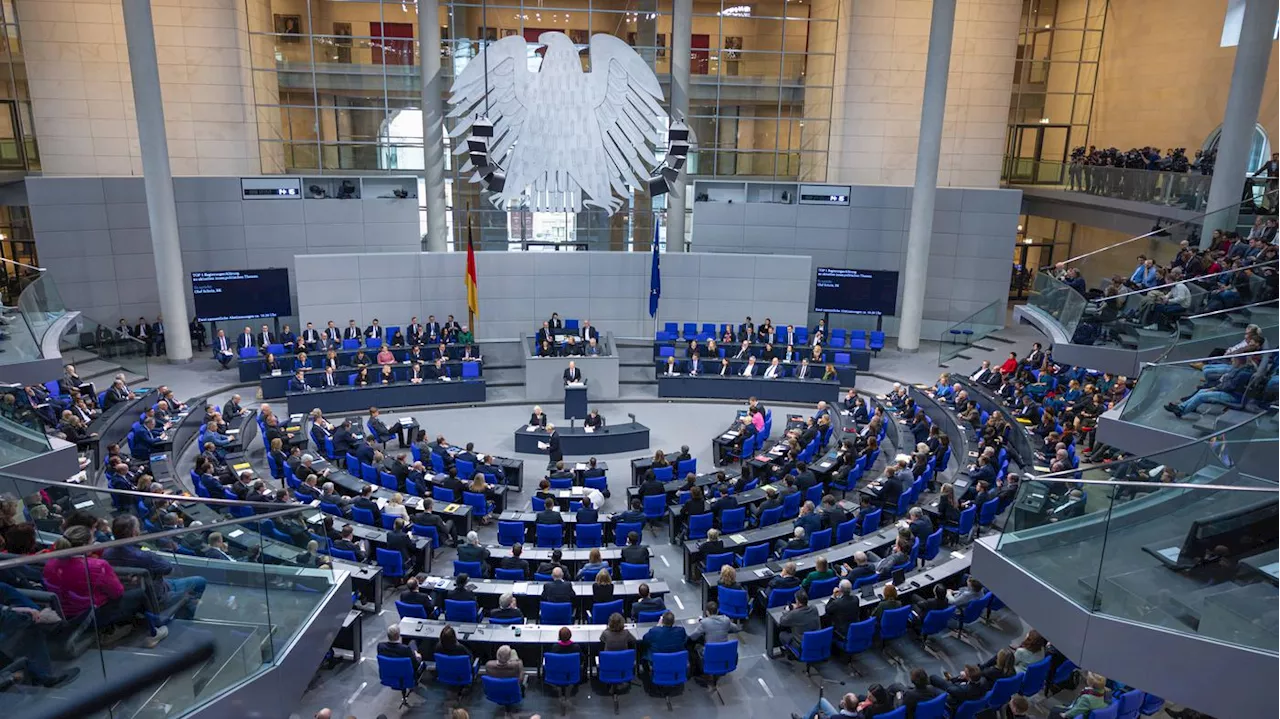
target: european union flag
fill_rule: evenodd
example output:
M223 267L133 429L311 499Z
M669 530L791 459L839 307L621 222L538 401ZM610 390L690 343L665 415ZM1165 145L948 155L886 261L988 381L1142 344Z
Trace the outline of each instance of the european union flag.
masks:
M657 222L655 220L655 228L652 249L651 287L649 297L649 313L651 317L655 317L658 309L661 292L659 246L658 229Z

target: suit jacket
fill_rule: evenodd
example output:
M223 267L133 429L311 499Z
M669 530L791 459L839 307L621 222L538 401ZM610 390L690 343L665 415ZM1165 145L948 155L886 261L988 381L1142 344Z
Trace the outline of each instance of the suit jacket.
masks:
M389 531L387 535L386 548L399 551L402 555L406 563L411 562L415 554L416 549L412 539L408 533L404 532Z
M543 584L542 597L542 601L546 602L561 603L573 603L575 599L574 589L571 583L567 581L561 580L548 582Z
M563 518L560 512L551 506L541 511L536 514L536 524L563 524Z
M547 442L549 446L548 451L550 461L557 462L563 459L563 455L561 447L560 434L556 431L548 435Z
M824 620L836 629L836 633L844 634L850 624L860 619L860 600L855 596L842 596L827 602L825 609Z
M580 368L575 367L573 368L566 368L564 371L563 376L565 383L582 381L582 373Z
M513 556L509 556L501 559L498 566L503 569L517 569L523 572L524 576L528 577L530 573L530 566L527 560L521 559Z
M342 336L343 340L350 339L362 339L362 331L357 327L353 326L349 326L343 329Z
M642 545L627 545L621 548L621 561L632 564L648 564L650 556L649 549Z
M238 335L237 346L238 349L244 349L248 347L256 347L257 344L253 334L247 335L241 334ZM214 342L217 342L216 338Z

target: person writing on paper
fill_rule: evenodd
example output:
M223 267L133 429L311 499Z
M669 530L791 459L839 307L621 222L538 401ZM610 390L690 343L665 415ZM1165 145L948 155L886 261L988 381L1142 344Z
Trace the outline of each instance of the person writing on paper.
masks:
M449 374L448 369L444 364L442 358L437 358L433 364L426 370L426 377L430 379L435 379L445 381L449 380Z
M530 427L540 427L545 428L547 425L547 418L540 406L534 406L528 425Z
M774 357L771 361L769 366L765 369L764 378L777 378L782 376L782 369L780 366L778 357Z
M755 356L750 356L740 375L748 378L749 377L755 376Z
M570 361L568 366L564 371L563 375L565 384L583 382L583 377L581 371L576 368L575 362Z
M678 367L674 356L669 356L663 371L663 376L675 376L679 374Z
M598 409L592 409L584 421L584 427L588 428L593 431L601 428L605 426L605 420L599 414Z

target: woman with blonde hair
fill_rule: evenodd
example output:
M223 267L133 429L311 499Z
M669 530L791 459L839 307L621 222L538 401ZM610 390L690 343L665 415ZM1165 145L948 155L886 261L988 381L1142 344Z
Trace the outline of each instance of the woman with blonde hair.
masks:
M593 601L597 603L610 602L614 597L614 588L611 576L605 568L595 574L592 590L593 594Z
M382 515L400 518L408 518L408 514L407 509L404 503L404 496L399 492L395 492L382 510Z
M741 589L741 585L737 582L736 569L730 564L726 564L721 567L717 586L732 589Z

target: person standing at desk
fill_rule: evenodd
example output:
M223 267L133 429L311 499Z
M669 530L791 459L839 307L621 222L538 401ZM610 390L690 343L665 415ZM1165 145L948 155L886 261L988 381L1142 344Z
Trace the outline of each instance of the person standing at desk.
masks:
M568 367L564 370L563 377L566 384L579 382L583 382L583 376L581 370L578 369L574 361L570 361Z
M550 462L555 463L563 461L563 454L561 448L561 443L560 436L553 424L548 424L544 427L548 433L546 444Z

